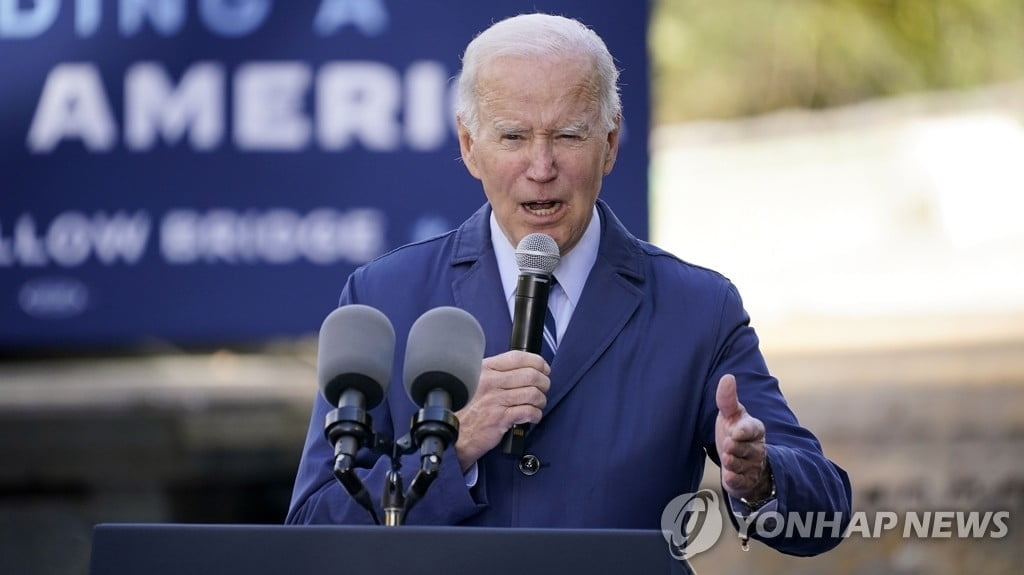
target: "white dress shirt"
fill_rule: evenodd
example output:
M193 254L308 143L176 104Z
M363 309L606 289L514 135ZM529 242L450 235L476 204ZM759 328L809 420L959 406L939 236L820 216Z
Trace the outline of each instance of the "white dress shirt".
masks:
M573 313L579 301L588 276L596 260L600 243L600 218L597 208L594 207L591 219L586 230L578 243L569 253L562 256L554 272L557 283L550 292L548 303L557 327L557 342L561 340L570 322ZM515 294L520 273L515 257L515 247L504 235L492 210L490 218L491 240L494 250L509 311L510 318L514 318Z

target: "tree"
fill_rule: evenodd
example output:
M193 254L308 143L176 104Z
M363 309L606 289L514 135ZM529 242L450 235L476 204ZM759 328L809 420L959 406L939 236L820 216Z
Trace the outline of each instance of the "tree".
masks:
M785 108L822 108L853 103L860 100L923 91L956 89L1024 79L1024 1L1014 0L731 0L722 3L701 0L654 0L650 35L656 123L754 115Z

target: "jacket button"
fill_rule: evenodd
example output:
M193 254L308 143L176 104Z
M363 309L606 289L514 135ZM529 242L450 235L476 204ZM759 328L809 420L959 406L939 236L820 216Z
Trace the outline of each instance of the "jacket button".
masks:
M540 468L540 460L535 456L531 454L528 454L521 457L518 463L518 468L524 475L531 476L536 474Z

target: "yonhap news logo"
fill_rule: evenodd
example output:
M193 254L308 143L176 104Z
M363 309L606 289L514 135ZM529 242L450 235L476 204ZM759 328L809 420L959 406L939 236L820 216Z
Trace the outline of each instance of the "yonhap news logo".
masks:
M670 552L675 559L685 560L709 549L718 541L723 529L723 521L717 493L707 488L694 493L688 493L675 497L664 508L661 519L662 533L668 544Z
M904 539L1003 539L1009 534L1010 511L977 511L963 510L854 512L847 521L843 514L831 512L789 512L784 514L774 510L762 511L746 515L734 514L738 528L738 535L746 550L745 541L750 538L771 539L777 537L796 538L847 538L856 536L867 539L881 538L891 533ZM703 489L695 493L686 493L672 499L664 508L661 519L661 529L672 557L685 561L711 548L721 537L723 529L723 513L719 495L710 489Z

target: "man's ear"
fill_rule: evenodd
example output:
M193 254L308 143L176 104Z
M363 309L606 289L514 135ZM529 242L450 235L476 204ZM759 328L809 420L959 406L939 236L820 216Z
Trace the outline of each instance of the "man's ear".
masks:
M471 175L475 178L480 179L478 168L475 161L474 150L475 141L461 118L457 118L457 129L461 156L464 164Z

